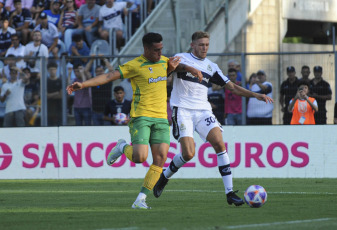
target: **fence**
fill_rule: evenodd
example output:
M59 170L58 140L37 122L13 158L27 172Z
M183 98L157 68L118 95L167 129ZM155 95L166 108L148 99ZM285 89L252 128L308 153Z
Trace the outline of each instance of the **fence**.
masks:
M312 70L314 66L319 65L323 67L323 79L329 83L333 94L332 98L335 98L335 57L334 52L286 52L282 53L233 53L209 54L209 59L217 63L222 71L226 74L228 70L227 64L229 60L235 60L241 64L242 81L242 85L245 85L247 80L251 73L256 72L262 68L267 76L267 81L271 82L273 86L273 97L274 101L273 120L274 125L282 124L282 114L279 102L279 93L281 83L287 78L286 71L286 66L294 66L296 70L296 76L301 78L300 71L303 65L309 66L311 70L310 79L313 78ZM41 112L37 114L36 119L32 124L35 126L51 126L48 120L51 116L56 114L48 114L48 109L56 106L48 98L48 88L47 84L48 74L47 64L52 61L58 63L57 75L62 83L62 99L60 99L60 108L59 115L56 117L60 126L75 125L74 116L72 105L73 95L67 95L65 88L75 77L74 73L70 67L72 62L81 59L93 60L89 69L91 76L95 76L95 72L94 68L100 68L104 63L103 59L108 58L109 60L116 59L130 60L139 55L122 56L78 57L63 57L57 60L42 58L39 61L40 77L39 82L40 86L39 95L41 99ZM103 114L102 108L107 101L113 99L113 88L119 84L121 80L117 80L110 85L101 90L95 97L96 97L92 105L100 108L97 113ZM327 124L333 124L334 99L327 102L326 106L327 110ZM3 58L0 59L3 63L1 73L8 74L8 67L6 64L10 59ZM4 103L0 104L0 119L4 114ZM246 101L244 98L242 106L246 112ZM242 116L245 121L245 111ZM98 107L97 102L101 103ZM32 59L40 59L38 58L29 58ZM166 56L171 56L171 53Z

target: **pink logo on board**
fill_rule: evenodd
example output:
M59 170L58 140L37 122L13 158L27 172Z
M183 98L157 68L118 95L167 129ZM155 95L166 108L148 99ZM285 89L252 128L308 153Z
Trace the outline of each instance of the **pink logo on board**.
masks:
M0 141L0 170L3 170L7 168L11 164L12 158L12 152L9 146L4 143L1 143Z

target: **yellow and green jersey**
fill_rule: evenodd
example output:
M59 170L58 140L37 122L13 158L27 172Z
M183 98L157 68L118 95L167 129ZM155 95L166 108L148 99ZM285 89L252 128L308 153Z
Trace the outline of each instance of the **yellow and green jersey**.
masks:
M162 55L160 61L154 63L149 61L142 55L118 67L122 79L126 78L130 78L133 91L133 98L130 115L132 117L138 117L143 116L155 118L163 118L167 119L167 67L168 58Z

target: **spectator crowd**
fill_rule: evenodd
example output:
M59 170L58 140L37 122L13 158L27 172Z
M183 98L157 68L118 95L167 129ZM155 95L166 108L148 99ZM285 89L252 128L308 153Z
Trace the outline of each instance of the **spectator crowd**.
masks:
M73 57L67 64L67 75L68 83L75 81L83 81L114 69L106 58L98 58L98 65L94 65L94 59L89 59L91 46L98 39L109 41L110 30L115 28L117 49L124 45L125 17L131 15L133 34L140 25L140 8L143 0L129 0L125 1L115 0L0 0L0 55L3 59L3 67L0 74L0 120L4 127L39 125L39 114L41 110L40 89L41 70L40 65L41 57L48 58L47 100L48 106L48 126L57 126L62 124L62 98L63 92L59 65L62 55ZM297 78L294 66L290 66L286 68L287 78L281 85L279 95L279 101L283 115L283 124L327 124L327 119L326 101L332 99L332 93L329 83L323 79L323 69L320 65L313 68L314 77L310 80L310 67L305 65L301 68L301 78ZM119 85L113 88L111 83L106 85L77 92L68 99L68 113L73 115L76 125L127 125L129 117L129 110L132 97L132 89L130 80L124 79ZM242 125L242 98L233 94L229 91L210 83L208 93L208 98L211 104L214 114L220 123L228 125ZM271 125L274 104L267 104L252 98L247 100L246 120L248 125ZM268 81L268 74L263 70L259 70L247 79L246 89L272 97L274 89L272 83ZM244 77L240 71L240 63L231 59L228 63L228 78L235 84L242 86L242 81ZM146 0L148 15L153 7L153 0ZM333 123L337 123L337 108L335 108L335 119ZM169 106L167 113L171 114Z

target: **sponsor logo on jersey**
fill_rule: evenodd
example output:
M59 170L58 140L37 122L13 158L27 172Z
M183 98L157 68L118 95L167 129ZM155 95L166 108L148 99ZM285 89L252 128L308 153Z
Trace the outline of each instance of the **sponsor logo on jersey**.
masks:
M149 78L149 84L152 83L156 83L160 81L167 81L167 77L166 76L164 77L158 76L160 77L154 78Z

